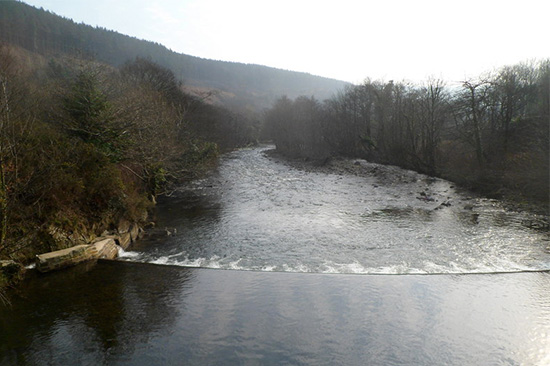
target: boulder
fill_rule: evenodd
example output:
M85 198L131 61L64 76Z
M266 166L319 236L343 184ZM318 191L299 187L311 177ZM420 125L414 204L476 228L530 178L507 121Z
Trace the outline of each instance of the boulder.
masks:
M89 250L90 245L79 245L69 248L42 254L36 256L37 260L36 267L41 273L68 267L93 259L92 251Z
M87 243L89 238L83 232L69 232L62 229L53 225L50 225L47 230L47 232L55 242L58 247L70 247Z
M124 249L125 250L128 248L132 241L131 235L129 232L125 232L127 233L120 234L118 238L118 245Z
M36 256L36 269L41 272L47 272L73 266L83 262L100 259L113 259L117 257L119 248L127 249L129 245L137 240L142 233L141 228L135 223L131 223L125 220L121 220L118 225L117 230L117 236L109 232L104 232L102 236L95 239L93 243L89 245L83 244L73 246L69 248L42 254ZM64 242L69 243L69 241Z
M100 259L115 259L118 255L118 248L114 238L111 237L107 238L103 238L90 245L78 245L70 248L42 254L36 256L37 260L36 267L39 272L47 272L61 269L79 264L88 261Z
M121 234L128 233L130 230L132 225L129 221L125 219L121 219L118 224L117 229L118 233Z
M101 240L94 243L89 246L88 251L91 255L92 259L115 259L118 255L118 248L113 238L107 238L102 240Z

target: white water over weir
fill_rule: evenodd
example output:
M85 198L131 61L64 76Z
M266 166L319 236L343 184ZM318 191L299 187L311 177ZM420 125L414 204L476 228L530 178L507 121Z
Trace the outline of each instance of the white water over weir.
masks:
M163 201L158 208L159 227L167 227L173 235L144 240L120 256L124 260L181 266L262 271L376 274L439 274L494 273L550 270L550 236L547 230L533 229L533 223L548 220L526 212L511 211L498 201L483 198L456 188L453 183L394 167L378 165L362 161L336 161L322 168L297 167L270 156L268 147L241 150L225 155L216 171L206 178L183 187L174 196Z

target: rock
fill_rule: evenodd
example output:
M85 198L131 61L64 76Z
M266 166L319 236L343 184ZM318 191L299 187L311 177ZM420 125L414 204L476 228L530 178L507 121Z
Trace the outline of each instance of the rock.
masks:
M48 253L41 254L36 256L37 260L36 265L37 270L41 272L47 272L73 266L80 263L93 259L92 254L89 249L90 245L78 245L73 247Z
M47 272L61 269L69 267L88 261L100 259L115 259L118 255L118 248L113 237L107 238L99 238L99 240L90 245L79 245L65 249L37 255L36 267L39 272Z
M128 232L118 236L118 245L124 249L125 250L127 249L132 242L131 234Z
M131 237L131 241L134 242L138 239L139 231L139 226L136 224L132 224L129 230L130 235Z
M156 227L156 223L151 221L147 223L144 226L145 229L153 228Z
M118 255L118 248L113 238L109 238L96 242L89 246L88 251L92 256L93 259L115 259Z
M77 232L68 232L54 225L50 225L47 230L47 232L56 243L57 243L58 247L70 247L78 245L84 244L88 241L86 237L83 233Z
M102 236L96 238L92 244L82 244L69 247L69 248L42 254L36 256L36 269L41 272L47 272L73 266L85 262L100 259L115 259L118 255L119 246L126 249L142 235L142 230L137 224L124 220L120 220L116 232L104 232Z
M419 200L427 202L434 202L435 200L434 198L429 196L424 192L420 192L420 196L415 197Z
M118 224L117 229L118 233L121 234L127 233L129 232L132 225L129 221L125 219L121 219Z

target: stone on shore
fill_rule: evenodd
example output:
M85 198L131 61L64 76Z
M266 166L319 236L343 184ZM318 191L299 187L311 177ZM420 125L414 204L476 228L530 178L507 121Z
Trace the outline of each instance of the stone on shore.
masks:
M137 224L126 221L121 221L117 230L119 235L110 235L106 231L104 236L99 237L91 244L84 244L73 246L69 248L43 254L37 255L36 269L41 272L47 272L65 268L89 261L100 259L113 259L117 257L119 246L125 249L139 238L141 230Z
M36 256L37 258L36 268L41 272L47 272L72 266L92 259L92 254L89 250L90 245L79 245L69 248L42 254Z
M131 233L127 232L125 233L123 233L118 236L118 245L124 249L125 250L127 249L132 242Z
M47 272L73 266L88 261L102 259L115 259L118 255L118 248L113 238L104 238L90 245L79 245L69 248L43 254L37 255L37 260L36 267L39 272Z
M123 219L121 219L118 224L117 228L117 232L120 234L128 233L129 232L131 227L132 227L132 223L130 221Z
M95 242L94 244L90 245L88 249L93 259L115 259L118 255L118 248L113 238L108 238L103 240Z

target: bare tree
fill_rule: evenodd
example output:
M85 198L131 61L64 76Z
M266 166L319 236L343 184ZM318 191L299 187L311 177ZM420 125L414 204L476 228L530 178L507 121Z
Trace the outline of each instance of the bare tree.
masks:
M488 123L489 94L491 86L490 82L485 79L467 80L462 82L462 89L459 93L456 101L455 118L457 129L466 141L468 143L472 145L475 151L476 159L479 167L484 167L486 161L483 140L483 132Z
M442 80L430 78L425 86L420 89L419 98L422 128L421 132L422 138L422 155L427 168L428 174L434 175L436 172L436 160L437 149L440 139L442 129L448 117L449 103L448 105L449 97L445 90L445 85Z
M20 154L22 148L21 139L30 130L32 119L26 115L27 110L24 106L26 100L19 75L20 71L16 59L7 45L0 45L0 253L5 246L8 230L10 202L15 189L14 184L19 180Z

